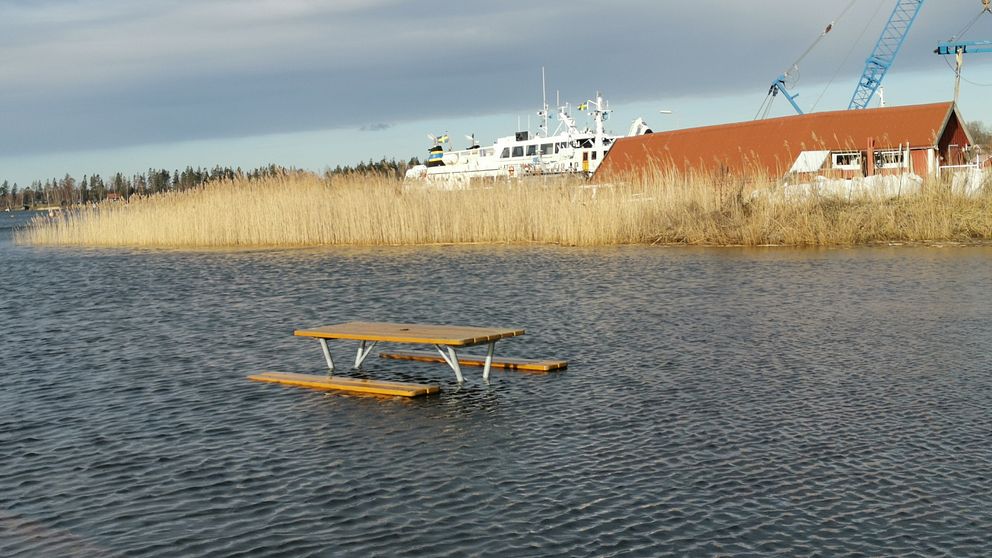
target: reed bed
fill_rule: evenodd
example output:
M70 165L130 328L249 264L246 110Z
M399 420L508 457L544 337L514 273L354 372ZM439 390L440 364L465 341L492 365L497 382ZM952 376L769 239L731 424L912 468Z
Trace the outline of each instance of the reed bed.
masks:
M892 198L841 199L813 196L785 200L772 180L757 178L732 180L658 173L601 186L577 179L478 184L462 190L448 191L404 186L401 180L379 176L357 176L329 179L302 173L256 180L240 178L212 183L193 190L163 194L35 219L30 226L15 233L17 243L35 245L172 248L291 247L339 245L416 245L457 243L541 243L580 246L631 244L754 245L825 246L886 242L943 241L980 242L992 240L992 197L987 186L978 196L955 195L946 183L927 182L920 193Z

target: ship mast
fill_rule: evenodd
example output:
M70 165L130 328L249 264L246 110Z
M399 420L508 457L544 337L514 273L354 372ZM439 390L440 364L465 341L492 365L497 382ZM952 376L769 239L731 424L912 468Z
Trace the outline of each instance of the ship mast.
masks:
M542 95L543 99L542 110L538 112L538 116L542 118L542 122L541 129L544 137L548 137L549 133L549 108L547 100L546 80L545 73L545 69L542 65Z
M605 136L605 121L608 117L610 110L604 100L600 92L597 92L595 101L587 101L596 108L593 112L595 124L594 149L597 153L597 157L601 160L605 152L604 140Z

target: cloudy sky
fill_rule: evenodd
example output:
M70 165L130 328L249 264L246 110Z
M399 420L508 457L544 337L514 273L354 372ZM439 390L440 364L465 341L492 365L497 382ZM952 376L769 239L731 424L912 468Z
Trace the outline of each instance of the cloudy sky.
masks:
M541 103L540 67L546 66L549 92L576 103L604 91L614 109L613 132L624 132L631 119L642 114L656 130L753 119L771 80L790 65L851 0L670 1L666 0L447 2L414 2L401 0L0 0L0 178L27 183L36 178L216 164L249 167L271 163L315 169L385 156L405 159L425 152L425 134L448 131L454 139L473 132L484 142L514 131L519 117L524 128ZM845 109L867 57L896 0L859 0L803 64L797 89L804 109ZM952 97L953 73L932 51L936 42L956 34L980 12L981 0L931 0L926 5L885 85L889 105L944 101ZM967 61L961 104L966 119L991 121L992 55L972 55ZM992 39L992 14L977 21L965 39ZM779 99L772 114L789 114L786 101Z

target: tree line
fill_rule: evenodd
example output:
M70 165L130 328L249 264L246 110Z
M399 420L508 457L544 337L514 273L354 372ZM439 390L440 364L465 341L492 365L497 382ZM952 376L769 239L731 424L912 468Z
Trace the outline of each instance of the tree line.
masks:
M973 141L977 145L983 146L987 149L992 149L992 127L980 121L974 121L967 124L968 129L972 136Z
M325 173L328 177L336 175L361 174L372 174L388 176L393 176L397 178L403 178L406 172L409 168L420 164L419 160L416 156L405 162L383 158L379 161L375 161L371 159L367 162L361 162L355 165L347 166L343 166L339 165Z
M64 177L44 180L36 180L24 187L5 179L0 184L0 209L28 209L38 207L67 207L94 204L109 200L126 200L135 195L142 196L173 191L184 191L214 181L242 177L250 180L302 172L296 169L273 165L269 165L247 171L237 168L216 166L211 169L187 166L185 170L149 169L146 173L128 174L118 172L106 177L99 174L85 175L79 180L67 173ZM402 177L409 166L420 163L415 157L407 162L384 158L379 161L369 161L347 166L338 166L325 172L325 179L336 175L359 174L375 174Z

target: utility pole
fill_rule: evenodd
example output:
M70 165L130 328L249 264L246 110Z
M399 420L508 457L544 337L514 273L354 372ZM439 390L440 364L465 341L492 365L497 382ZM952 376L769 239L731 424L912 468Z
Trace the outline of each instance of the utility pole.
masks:
M964 50L960 47L956 49L955 56L956 61L955 72L955 85L953 101L956 105L958 103L960 90L960 86L963 62L963 56ZM987 2L991 0L984 0Z

